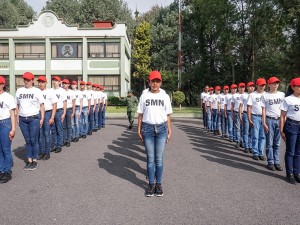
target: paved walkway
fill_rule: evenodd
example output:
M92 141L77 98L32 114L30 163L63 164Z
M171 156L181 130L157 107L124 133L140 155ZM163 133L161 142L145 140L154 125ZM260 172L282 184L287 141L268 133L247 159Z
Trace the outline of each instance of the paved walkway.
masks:
M37 171L23 171L25 151L23 138L19 130L13 145L14 161L13 180L6 184L0 185L1 200L0 209L0 225L31 224L58 225L105 224L115 225L120 224L150 224L255 224L299 224L300 218L300 185L290 185L284 181L284 172L270 172L265 167L265 162L253 161L249 155L235 149L231 143L204 132L198 119L173 119L173 134L171 142L167 145L165 157L165 166L163 187L165 194L162 198L155 197L149 198L144 197L144 191L147 185L145 165L146 161L144 148L136 136L136 125L132 131L127 129L127 120L114 118L108 120L106 128L77 143L57 154L53 153L49 161L40 161Z

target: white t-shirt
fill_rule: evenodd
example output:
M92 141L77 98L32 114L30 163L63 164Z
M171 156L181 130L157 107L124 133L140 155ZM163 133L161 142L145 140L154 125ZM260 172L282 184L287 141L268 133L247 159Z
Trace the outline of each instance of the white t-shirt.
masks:
M144 94L150 92L150 90L151 89L147 88L143 90L142 94ZM160 88L159 90L161 91L159 92L166 93L165 90Z
M102 93L102 98L104 102L105 105L108 98L107 94L103 92Z
M95 105L95 99L97 99L97 97L95 93L95 91L91 90L87 90L88 94L89 93L91 100L91 104L92 106Z
M244 105L243 106L243 110L244 112L247 111L247 102L249 95L248 93L243 93L240 98L241 98L241 100L240 104Z
M81 91L82 93L83 99L83 103L82 107L87 107L88 105L88 100L92 99L91 98L91 96L87 90Z
M46 89L42 91L42 94L44 99L44 103L45 111L52 110L53 104L57 103L58 102L58 98L57 97L54 93L53 89Z
M10 110L14 109L16 108L16 104L13 96L10 94L6 92L0 94L0 120L2 120L10 118Z
M209 94L204 97L205 99L206 107L209 107L210 105L210 99L212 95L210 94Z
M284 99L280 107L280 109L287 112L286 116L291 119L293 120L300 121L300 98L295 96L292 94Z
M218 109L218 95L216 94L212 94L210 97L209 101L212 107L212 109Z
M57 105L57 109L62 109L64 105L64 101L68 100L67 99L67 94L66 90L60 87L57 89L52 88L52 89L58 100Z
M236 112L240 111L239 110L239 108L241 101L241 94L239 93L235 93L232 97L231 101L234 105L233 111L234 110Z
M270 93L266 92L262 95L261 106L265 108L266 108L266 116L273 117L280 117L281 112L280 108L281 102L282 104L284 97L285 99L285 94L282 92Z
M77 90L76 91L72 90L74 91L76 101L75 102L76 106L80 106L80 100L83 99L83 96L81 91Z
M98 97L100 101L100 105L102 103L104 95L103 97L103 95L101 91L97 91L96 93L98 94Z
M153 93L149 92L144 94L140 97L140 99L137 111L139 114L143 114L143 118L142 121L149 124L159 124L163 123L167 121L167 115L172 113L172 108L169 95L168 94L162 92L156 93Z
M203 92L200 94L200 97L202 101L202 103L205 103L206 99L206 96L210 94L209 93Z
M227 110L231 110L231 106L232 94L228 93L229 94L225 95L225 102L227 109Z
M43 98L41 90L35 87L28 88L22 87L17 90L15 98L16 104L19 105L19 115L23 117L26 117L35 115L39 114L40 109L40 105L44 103L44 98Z
M73 100L76 99L75 92L73 90L69 89L70 90L66 91L67 95L67 108L72 108L73 106Z
M264 92L262 93L257 93L257 91L254 91L254 92L250 94L247 101L247 105L248 105L252 106L251 110L251 114L259 115L263 115L262 114L261 99L263 94L264 94Z
M225 96L227 96L223 93L221 94L219 94L218 97L218 101L220 104L220 109L224 109L225 103Z

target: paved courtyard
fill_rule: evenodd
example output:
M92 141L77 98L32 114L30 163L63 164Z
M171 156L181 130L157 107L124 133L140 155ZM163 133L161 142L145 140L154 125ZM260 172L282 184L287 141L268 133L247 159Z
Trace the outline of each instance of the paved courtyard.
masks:
M133 130L127 130L127 123L125 119L112 118L107 120L106 128L77 143L72 143L70 148L64 147L61 153L52 153L50 161L39 161L39 165L36 171L24 171L25 150L23 137L18 129L13 145L13 155L14 161L13 178L10 182L0 185L1 200L0 207L0 225L35 224L49 225L56 224L68 224L72 225L87 224L129 224L242 224L300 224L300 185L290 185L284 181L285 172L268 171L265 167L265 162L252 160L250 155L234 148L232 143L207 133L202 128L199 119L185 118L173 119L173 135L171 141L166 147L163 189L165 195L160 198L156 197L146 198L143 193L147 186L146 173L146 158L144 148L138 139L135 126ZM282 145L281 157L283 159L284 149Z

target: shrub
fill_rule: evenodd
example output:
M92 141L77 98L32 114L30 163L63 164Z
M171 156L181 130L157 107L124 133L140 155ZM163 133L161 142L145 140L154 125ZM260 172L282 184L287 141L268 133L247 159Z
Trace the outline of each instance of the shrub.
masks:
M184 93L180 91L177 91L173 93L173 101L175 105L180 105L185 99L185 95Z
M113 96L109 96L108 99L108 105L115 106L124 106L128 105L126 103L126 101L120 101L118 97Z

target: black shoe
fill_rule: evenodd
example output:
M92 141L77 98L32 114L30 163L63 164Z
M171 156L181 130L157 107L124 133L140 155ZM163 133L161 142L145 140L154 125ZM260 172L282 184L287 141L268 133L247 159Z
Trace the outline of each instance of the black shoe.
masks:
M36 161L33 161L30 165L28 170L32 171L35 170L36 170L36 169L38 165Z
M8 172L4 173L4 174L0 180L0 183L6 183L12 179L11 172Z
M284 169L279 165L281 164L274 164L276 170L278 171L282 171Z
M56 153L58 153L62 151L62 148L57 148L55 152Z
M50 158L50 154L45 154L44 158L42 159L46 160L49 160Z
M293 174L287 174L286 177L286 181L291 184L296 184L296 180L294 178Z
M155 190L155 194L158 198L159 197L163 196L163 192L161 184L157 183L156 186Z
M245 148L244 151L244 153L249 153L249 148Z
M300 174L294 174L294 178L296 181L296 182L300 183Z
M149 186L145 193L146 198L147 197L151 197L154 196L155 190L155 185L153 184L149 184Z
M265 157L263 156L258 156L259 159L263 161L265 161Z
M105 128L105 125L102 125L102 128Z
M259 160L259 157L257 156L253 156L254 161L255 160Z
M76 139L75 142L79 142L79 137L76 137L78 138L74 138Z
M240 147L243 148L244 148L244 146L242 142L240 142Z
M0 180L1 180L5 173L3 172L1 172L0 175Z
M82 138L85 139L86 137L86 135L82 135Z
M31 162L27 162L24 168L24 170L29 170L29 168L31 164Z
M52 148L50 152L55 152L57 149L57 147L53 147L55 148Z
M97 129L93 129L92 132L97 132L99 130Z
M88 135L91 136L92 134L92 132L89 132Z
M275 167L274 164L269 164L265 167L268 167L266 168L272 171L275 171Z
M37 160L42 160L44 158L45 154L46 153L43 153L39 155Z
M217 132L217 135L221 135L221 133L218 129L216 132Z
M253 151L250 147L249 149L249 153L253 153Z
M239 142L236 142L235 148L239 148L240 144L239 146Z
M70 141L72 142L77 142L75 140L77 139L75 138L74 138Z
M66 145L66 147L70 147L70 142L67 142Z
M130 125L129 124L128 129L132 129L132 125Z

